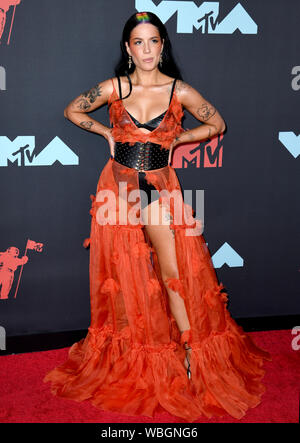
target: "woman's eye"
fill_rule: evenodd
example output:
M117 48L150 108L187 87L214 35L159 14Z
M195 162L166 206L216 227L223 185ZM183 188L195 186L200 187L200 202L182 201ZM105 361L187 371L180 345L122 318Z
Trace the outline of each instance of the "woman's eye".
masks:
M156 39L152 39L152 42L157 43L158 43L158 40ZM136 41L135 44L136 45L143 42L139 41Z

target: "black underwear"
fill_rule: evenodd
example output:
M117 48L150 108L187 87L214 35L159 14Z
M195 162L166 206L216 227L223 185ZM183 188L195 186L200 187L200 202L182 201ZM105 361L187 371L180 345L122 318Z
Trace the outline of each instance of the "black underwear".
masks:
M158 191L154 186L155 185L149 184L146 180L146 173L141 171L138 172L139 185L139 189L145 191L146 195L142 192L143 193L140 193L141 200L140 201L141 207L143 210L146 206L154 201L159 199L160 195Z

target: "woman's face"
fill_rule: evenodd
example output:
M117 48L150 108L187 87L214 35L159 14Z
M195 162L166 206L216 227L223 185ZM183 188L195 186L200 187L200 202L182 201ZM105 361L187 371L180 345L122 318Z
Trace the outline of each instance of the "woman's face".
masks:
M149 23L143 23L138 25L132 30L130 35L129 44L126 41L125 43L128 54L132 56L132 60L136 66L144 70L151 70L157 66L159 62L160 55L162 51L163 47L163 41L161 40L159 32L157 27Z

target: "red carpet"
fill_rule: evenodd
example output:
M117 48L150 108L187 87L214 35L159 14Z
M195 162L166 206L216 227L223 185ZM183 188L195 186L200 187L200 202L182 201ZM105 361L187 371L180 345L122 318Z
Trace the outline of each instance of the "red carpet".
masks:
M68 348L57 350L4 356L0 357L0 422L5 423L161 423L184 423L184 421L165 413L151 419L147 417L132 417L115 413L102 412L87 402L79 403L64 399L55 397L50 393L49 384L42 383L43 378L46 372L61 363L66 359ZM299 395L300 351L293 350L291 342L294 337L289 329L279 331L255 332L250 333L257 345L271 353L273 361L265 363L266 372L263 382L267 389L262 398L262 402L255 409L250 409L244 418L238 421L230 416L217 419L199 418L198 423L299 423Z

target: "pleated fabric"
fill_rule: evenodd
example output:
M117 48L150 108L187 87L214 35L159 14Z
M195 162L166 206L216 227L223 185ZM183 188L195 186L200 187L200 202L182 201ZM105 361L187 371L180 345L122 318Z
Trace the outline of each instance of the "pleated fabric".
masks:
M161 192L160 203L172 216L171 227L174 231L179 278L168 279L167 286L183 298L191 327L181 335L168 306L168 294L161 275L157 255L146 232L141 216L139 198L128 198L139 194L138 171L120 164L111 157L100 174L95 195L91 195L91 229L89 238L85 239L84 246L90 248L90 287L91 321L87 336L71 346L66 362L47 373L43 381L50 382L52 394L78 401L88 400L99 409L132 415L154 416L165 411L190 423L203 416L209 417L229 415L238 419L242 418L248 409L258 405L265 390L262 380L265 373L264 360L271 360L270 354L256 345L250 337L232 318L227 308L228 297L223 284L219 283L202 232L201 222L194 218L194 210L184 202L175 170L170 165L158 170L146 171L146 180ZM121 142L150 141L168 148L175 136L181 132L182 107L174 92L168 111L157 129L147 135L136 128L114 90L109 100L114 139ZM185 340L192 347L191 358L192 379L188 379L184 364L185 352L182 345ZM167 197L173 192L174 198Z

